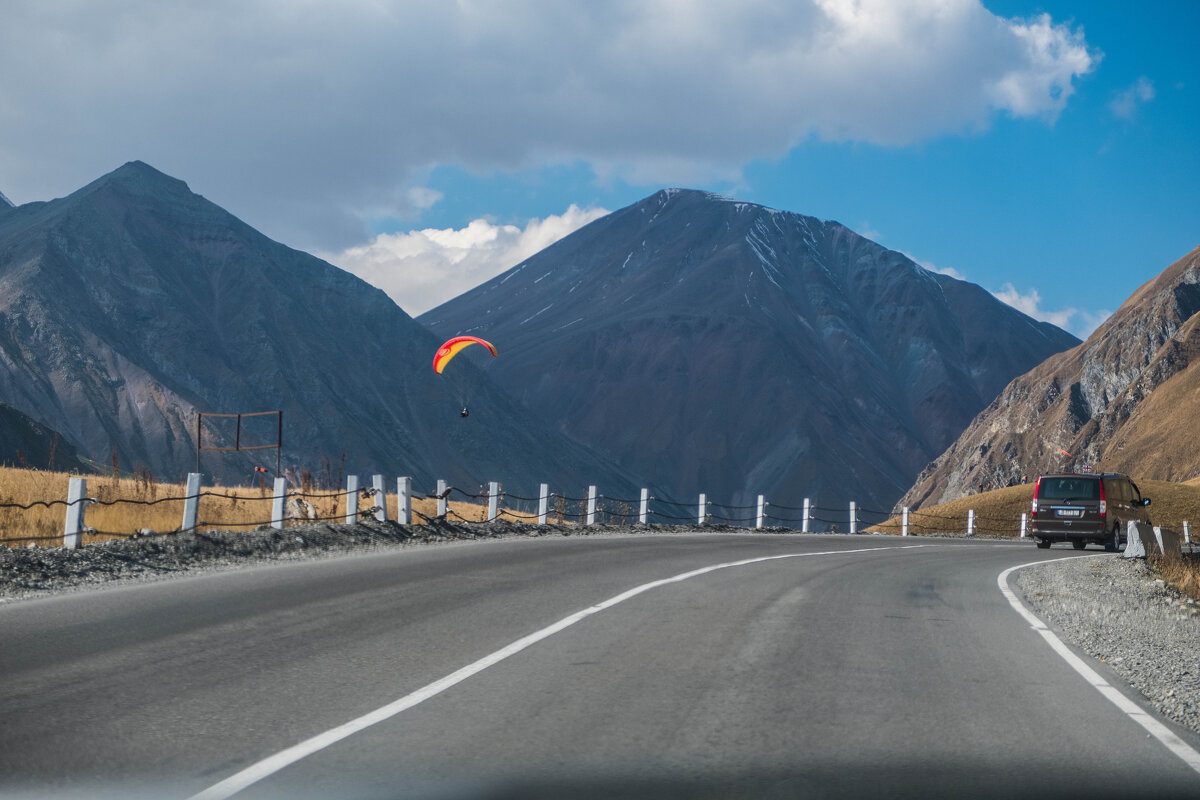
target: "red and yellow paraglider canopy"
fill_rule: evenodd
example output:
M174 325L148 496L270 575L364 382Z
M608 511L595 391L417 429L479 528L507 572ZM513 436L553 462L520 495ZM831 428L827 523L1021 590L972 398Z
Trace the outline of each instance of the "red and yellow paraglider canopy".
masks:
M441 374L447 363L457 355L463 349L473 344L478 344L484 346L494 358L498 356L496 348L489 342L475 336L460 336L449 339L441 346L436 353L433 360L433 368L436 373Z

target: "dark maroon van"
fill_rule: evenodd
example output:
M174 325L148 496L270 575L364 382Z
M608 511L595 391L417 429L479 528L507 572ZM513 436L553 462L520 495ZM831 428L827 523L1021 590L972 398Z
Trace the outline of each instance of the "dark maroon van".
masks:
M1030 518L1030 536L1035 539L1039 548L1049 548L1053 542L1071 542L1076 549L1083 550L1089 543L1102 544L1109 553L1119 551L1126 537L1126 525L1131 521L1151 522L1145 507L1150 506L1150 499L1142 496L1137 486L1128 476L1121 474L1079 473L1059 473L1040 476L1037 480Z

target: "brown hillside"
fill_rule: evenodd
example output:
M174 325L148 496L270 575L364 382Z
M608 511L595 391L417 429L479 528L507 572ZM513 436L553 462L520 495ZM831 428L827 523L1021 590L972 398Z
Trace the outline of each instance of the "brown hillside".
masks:
M900 503L915 508L944 502L994 488L1013 485L1039 473L1088 466L1173 482L1200 476L1200 447L1195 446L1196 419L1200 418L1200 282L1200 251L1199 247L1140 288L1082 345L1052 357L1013 382L973 421L955 443L927 467Z
M1183 481L1196 478L1200 471L1197 462L1198 441L1196 421L1200 421L1200 314L1196 314L1173 338L1172 342L1182 349L1189 366L1160 385L1138 405L1126 423L1104 449L1102 459L1105 468L1120 467L1172 481Z

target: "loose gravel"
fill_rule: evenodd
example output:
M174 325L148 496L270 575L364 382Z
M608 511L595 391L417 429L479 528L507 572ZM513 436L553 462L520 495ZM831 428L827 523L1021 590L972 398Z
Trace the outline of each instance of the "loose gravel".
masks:
M163 580L197 571L230 569L273 561L317 558L364 550L419 546L460 541L537 536L632 535L628 526L531 525L505 522L474 524L442 522L414 527L370 520L354 524L307 524L278 529L264 527L249 531L176 534L107 541L72 550L57 548L0 548L0 603L133 581ZM1059 560L1020 570L1013 577L1014 586L1034 612L1079 649L1104 662L1142 694L1166 717L1200 734L1200 605L1166 586L1142 560L1100 555ZM652 526L635 535L696 533L696 526ZM743 527L709 526L703 531L747 532ZM789 529L765 529L759 532L789 534Z
M358 551L432 545L456 542L542 536L585 536L640 535L666 535L696 532L697 527L661 525L634 528L614 525L589 526L554 524L541 526L503 521L482 524L445 521L424 525L403 525L366 519L355 524L327 523L298 524L279 529L264 526L252 530L197 532L107 540L71 550L58 547L0 548L0 602L100 587L118 582L163 580L200 571L223 570L270 562L327 557ZM746 532L745 528L716 525L704 527L705 532ZM762 529L766 533L794 533L791 529Z

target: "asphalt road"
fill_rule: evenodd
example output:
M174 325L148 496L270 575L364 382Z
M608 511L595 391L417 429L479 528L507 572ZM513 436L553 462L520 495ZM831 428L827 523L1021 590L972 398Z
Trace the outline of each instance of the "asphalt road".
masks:
M1018 543L863 536L710 534L693 536L569 537L485 542L397 551L212 574L0 605L0 796L293 797L510 797L1085 796L1200 797L1200 774L1154 739L1066 664L1003 598L995 578L1012 565L1064 556ZM1192 748L1200 750L1200 738L1166 723ZM323 736L300 754L287 749ZM1088 659L1115 686L1120 681Z

